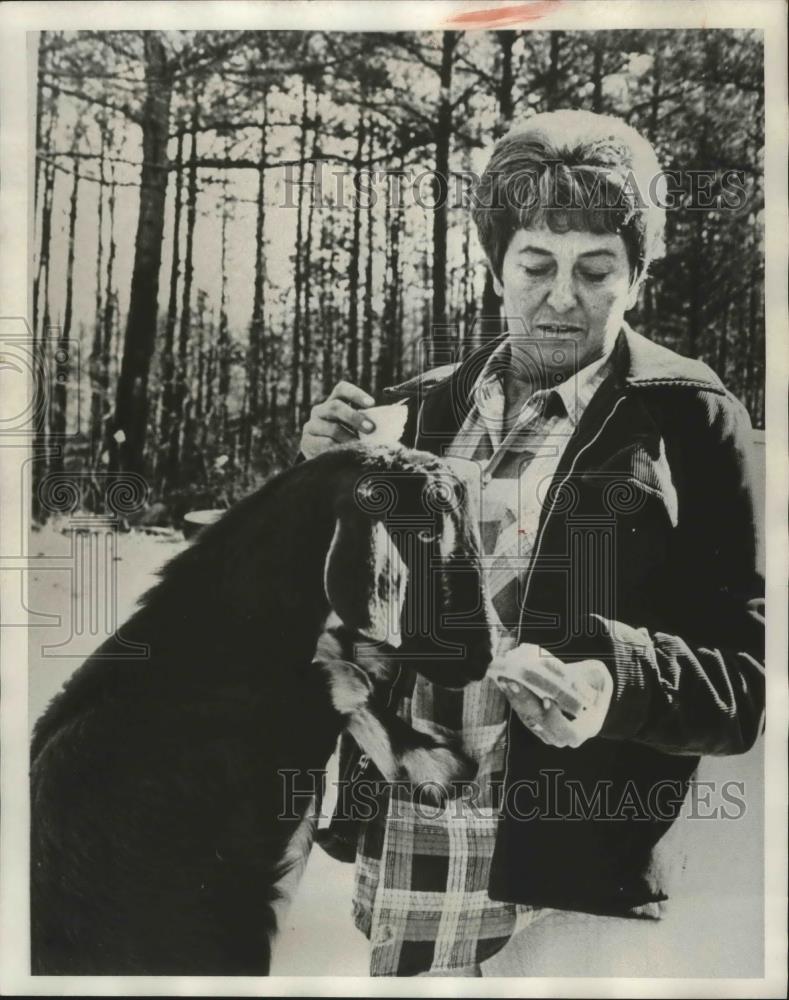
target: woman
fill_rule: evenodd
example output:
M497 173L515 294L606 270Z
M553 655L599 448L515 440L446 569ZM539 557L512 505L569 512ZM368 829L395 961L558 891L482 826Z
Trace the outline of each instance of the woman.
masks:
M652 147L623 121L576 110L537 115L497 144L476 192L473 215L503 307L507 333L458 364L426 373L386 392L410 407L403 443L477 462L482 472L482 526L491 594L502 625L502 643L490 677L462 692L438 691L420 679L406 678L394 694L408 721L457 733L485 779L478 798L433 821L401 801L360 829L356 861L355 920L370 937L372 975L480 975L479 966L520 927L556 910L625 916L659 916L668 894L655 848L678 815L701 755L743 753L757 740L763 722L763 583L759 574L750 462L751 425L744 409L706 365L650 343L623 321L662 246L663 212L652 200L660 170ZM371 398L356 387L341 382L304 425L301 450L306 457L365 434Z

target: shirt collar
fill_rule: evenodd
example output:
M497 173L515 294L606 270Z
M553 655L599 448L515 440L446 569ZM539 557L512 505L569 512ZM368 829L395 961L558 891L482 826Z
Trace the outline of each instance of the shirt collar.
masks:
M584 411L598 387L604 380L610 368L611 352L590 363L552 389L537 389L523 403L536 402L542 397L552 394L559 398L572 425L576 427ZM504 339L490 355L474 385L472 393L478 412L486 424L500 428L503 422L504 406L503 373L509 367L511 354L508 340Z
M568 378L553 390L562 401L568 416L574 426L578 424L583 413L597 389L604 380L609 370L610 352L604 356L590 363Z

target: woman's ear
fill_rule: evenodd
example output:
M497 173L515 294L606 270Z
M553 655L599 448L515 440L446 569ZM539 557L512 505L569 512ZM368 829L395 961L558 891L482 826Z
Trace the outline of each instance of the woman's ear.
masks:
M329 602L344 624L379 642L384 642L396 648L401 645L401 622L408 571L391 536L382 522L356 513L340 515L327 555L324 570L324 587Z

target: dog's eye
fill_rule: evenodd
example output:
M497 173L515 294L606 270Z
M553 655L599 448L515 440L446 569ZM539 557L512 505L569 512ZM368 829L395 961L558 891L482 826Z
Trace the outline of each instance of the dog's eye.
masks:
M434 542L438 536L434 533L426 529L423 529L417 533L417 537L420 542L427 544Z

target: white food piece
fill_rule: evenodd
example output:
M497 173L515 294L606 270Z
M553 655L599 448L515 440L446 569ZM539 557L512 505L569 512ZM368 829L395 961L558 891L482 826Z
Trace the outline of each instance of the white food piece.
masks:
M374 444L399 444L404 431L408 413L408 407L404 402L394 404L367 408L361 411L374 422L376 428L371 432L363 432L359 435L361 441Z

